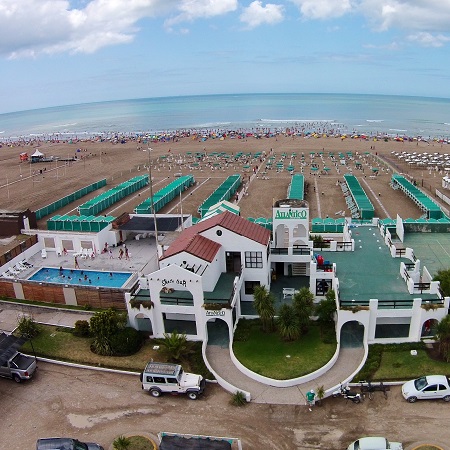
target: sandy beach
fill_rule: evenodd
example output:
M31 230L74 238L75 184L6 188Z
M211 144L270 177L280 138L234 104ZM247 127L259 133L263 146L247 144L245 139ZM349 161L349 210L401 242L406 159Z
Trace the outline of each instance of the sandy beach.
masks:
M57 214L76 214L76 207L112 187L137 175L147 173L149 157L146 146L151 145L150 157L152 164L153 192L157 191L175 179L180 174L193 174L197 183L182 195L183 212L198 216L197 208L230 174L238 173L242 175L247 194L238 196L242 217L271 217L272 202L286 197L292 174L285 167L292 165L295 173L304 173L306 185L306 199L310 206L310 217L341 217L338 213L347 209L339 184L346 172L355 174L375 207L375 216L381 218L389 217L418 218L423 214L402 192L393 190L389 185L393 170L406 174L416 180L418 186L439 203L435 196L435 189L443 191L441 184L443 172L409 165L396 157L393 152L450 154L447 144L418 141L406 142L329 137L279 136L259 139L251 137L244 139L200 139L186 137L177 141L145 143L129 140L124 143L85 141L70 143L41 142L37 145L0 147L0 186L2 210L35 210L97 180L107 178L107 186L90 194L60 210ZM148 186L103 212L116 217L125 212L133 212L134 208L150 195ZM48 157L70 158L77 157L77 161L68 163L61 161L35 163L19 162L19 154L26 151L30 156L37 148ZM180 204L174 201L164 207L161 213L179 212ZM209 156L201 160L195 159L195 152L205 152ZM274 156L272 169L265 168L268 156ZM338 153L342 153L346 156L345 166L340 162ZM283 169L277 170L276 162L283 162ZM244 154L237 162L234 158L239 152ZM45 228L45 218L38 225ZM258 152L262 154L257 158L252 157ZM312 169L314 163L318 170Z

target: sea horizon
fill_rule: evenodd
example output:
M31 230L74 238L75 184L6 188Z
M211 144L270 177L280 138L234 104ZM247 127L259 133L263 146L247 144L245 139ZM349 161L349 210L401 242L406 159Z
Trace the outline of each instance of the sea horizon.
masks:
M288 128L308 132L331 132L340 134L399 135L449 139L450 135L450 98L377 94L320 94L270 93L262 94L251 93L247 94L219 94L159 97L116 100L48 107L0 114L0 140L29 139L61 139L73 137L108 135L116 133L132 134L160 133L178 130L249 130L260 129L277 131Z

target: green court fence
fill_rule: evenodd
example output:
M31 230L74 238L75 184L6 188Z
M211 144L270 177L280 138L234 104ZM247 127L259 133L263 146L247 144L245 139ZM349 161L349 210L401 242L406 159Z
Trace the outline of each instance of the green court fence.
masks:
M340 218L336 219L328 218L323 219L321 218L314 218L311 222L311 233L342 233L344 228L345 222L345 218Z
M114 221L116 217L108 216L101 216L97 217L92 215L88 216L78 215L57 215L46 221L48 230L61 231L97 232L100 231Z
M359 213L360 218L364 220L368 220L374 218L374 208L371 202L355 176L350 174L345 174L344 178L353 198L354 202Z
M304 200L304 176L300 174L296 174L291 177L293 178L292 179L290 185L288 189L288 193L287 198L293 200Z
M102 187L106 186L107 182L106 179L102 179L88 186L82 188L48 205L41 208L36 211L36 219L38 220L73 202L90 193Z
M85 216L95 215L108 208L125 197L135 192L148 184L148 175L140 175L128 180L90 200L79 207L78 210L79 214Z
M393 174L391 179L393 187L400 187L401 190L416 203L417 206L426 213L428 219L440 219L445 216L440 207L431 199L403 176L398 174Z
M228 177L207 199L199 206L198 211L201 217L210 209L210 207L223 200L228 200L235 194L239 187L241 183L241 175L236 174Z
M158 211L175 198L182 192L187 189L195 183L195 178L191 175L186 175L175 180L165 187L163 188L153 195L153 203L151 196L135 208L135 214L148 214L153 213L152 208L152 203L154 207L154 212Z

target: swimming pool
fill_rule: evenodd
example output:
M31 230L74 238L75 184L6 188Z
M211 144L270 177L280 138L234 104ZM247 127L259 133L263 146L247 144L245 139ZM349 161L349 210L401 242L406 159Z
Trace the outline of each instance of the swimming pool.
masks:
M63 269L43 267L33 274L28 280L42 282L78 286L92 286L97 287L120 288L125 285L132 275L132 272L109 272L89 270L69 269Z

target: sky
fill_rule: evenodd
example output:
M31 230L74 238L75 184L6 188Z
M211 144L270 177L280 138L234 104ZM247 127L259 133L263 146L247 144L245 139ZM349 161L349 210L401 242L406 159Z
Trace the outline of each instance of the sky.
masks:
M350 93L450 97L450 0L274 0L270 2L234 0L0 0L0 113L79 103L136 98L210 94L256 93Z

